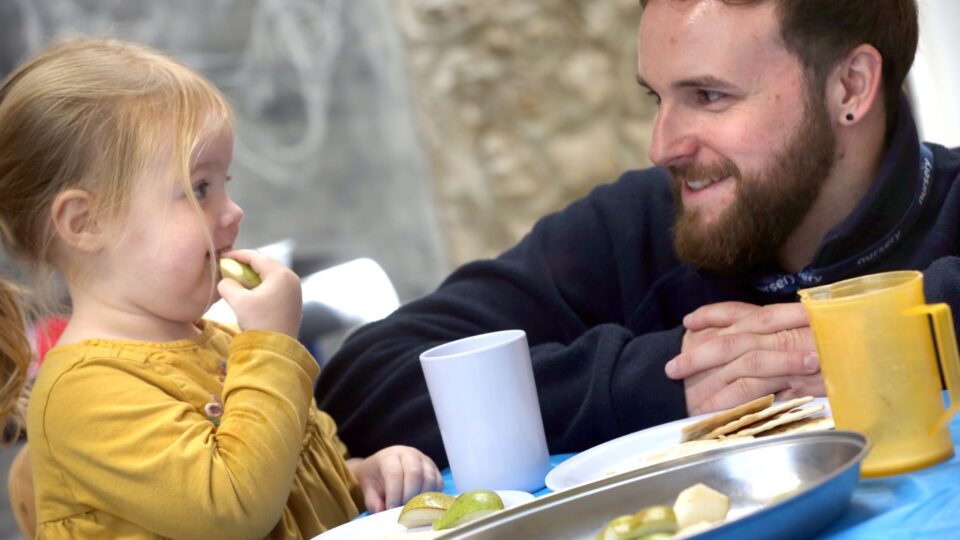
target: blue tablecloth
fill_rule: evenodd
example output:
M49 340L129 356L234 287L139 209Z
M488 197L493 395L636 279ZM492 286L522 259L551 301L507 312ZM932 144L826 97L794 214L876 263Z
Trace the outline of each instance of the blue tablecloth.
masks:
M960 539L960 456L955 455L948 461L919 471L878 479L861 479L844 514L820 534L816 538L836 540L859 539L892 539L929 540ZM956 453L960 455L960 414L950 423ZM445 483L444 491L455 495L456 489L448 468L443 473ZM575 454L551 455L551 463L554 467ZM545 488L533 494L540 496L551 492Z

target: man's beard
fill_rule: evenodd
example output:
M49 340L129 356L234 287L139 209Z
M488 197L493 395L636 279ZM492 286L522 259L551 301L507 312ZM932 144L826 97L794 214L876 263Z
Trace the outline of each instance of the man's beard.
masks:
M778 250L803 219L814 203L833 165L836 140L823 99L807 99L803 123L779 153L772 157L772 165L760 173L744 176L736 165L727 158L709 167L671 167L675 221L673 231L674 248L678 257L693 266L725 274L737 274L777 260ZM704 226L697 211L684 209L681 196L682 182L687 179L723 178L731 175L736 183L735 201L710 226Z

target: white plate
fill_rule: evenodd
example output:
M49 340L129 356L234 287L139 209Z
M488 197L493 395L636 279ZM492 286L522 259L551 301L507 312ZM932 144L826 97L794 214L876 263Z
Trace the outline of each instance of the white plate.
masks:
M717 413L709 413L656 426L614 439L582 452L561 463L547 474L545 481L546 487L553 491L559 491L573 487L604 477L605 473L613 467L626 461L635 458L641 454L675 445L680 442L681 429L686 425ZM824 405L826 409L813 417L830 415L830 408L827 398L820 397L803 406Z
M429 532L433 530L428 526L409 529L397 523L398 518L402 508L398 507L374 514L346 523L317 536L312 540L343 540L350 539L379 540L385 536L408 537L412 540L419 537L430 537ZM524 491L498 490L496 492L503 501L506 509L534 499L533 495Z

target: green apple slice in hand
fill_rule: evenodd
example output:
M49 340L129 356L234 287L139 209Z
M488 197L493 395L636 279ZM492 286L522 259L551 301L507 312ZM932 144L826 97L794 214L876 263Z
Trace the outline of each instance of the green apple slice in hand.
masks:
M219 262L221 273L223 277L232 279L240 283L244 288L249 289L255 288L261 283L261 279L257 273L247 264L229 258L223 257Z
M504 509L504 504L499 495L492 491L479 489L466 492L458 496L447 511L433 523L433 529L442 530L456 527L483 517L497 511Z
M449 510L455 499L452 495L439 492L423 492L410 499L404 506L398 518L398 523L407 528L421 527L431 524Z

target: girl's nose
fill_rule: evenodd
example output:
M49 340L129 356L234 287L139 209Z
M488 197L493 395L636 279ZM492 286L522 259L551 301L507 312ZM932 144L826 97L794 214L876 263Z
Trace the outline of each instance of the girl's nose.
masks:
M222 214L221 219L222 220L221 225L224 227L230 227L238 225L243 218L244 214L243 209L231 199L228 196L227 200L227 204Z

